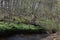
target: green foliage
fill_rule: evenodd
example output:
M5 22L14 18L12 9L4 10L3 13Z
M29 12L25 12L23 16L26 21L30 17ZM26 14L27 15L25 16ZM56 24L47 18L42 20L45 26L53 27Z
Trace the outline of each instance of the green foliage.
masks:
M38 29L36 30L40 29L44 29L42 28L38 28L38 26L36 26L28 24L22 24L24 23L17 24L11 23L10 26L12 26L16 28L16 29L27 30L32 29L30 30L35 30Z
M12 23L8 24L9 23L0 22L0 31L5 30L12 30L16 29L25 30L33 30L44 29L42 28L37 26L26 24L21 23L19 24Z

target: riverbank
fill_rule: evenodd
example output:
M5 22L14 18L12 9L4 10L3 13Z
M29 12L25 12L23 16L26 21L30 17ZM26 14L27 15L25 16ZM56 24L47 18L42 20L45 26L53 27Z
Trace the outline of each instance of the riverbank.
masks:
M43 40L60 40L60 31L55 32L57 33L51 34L48 36L42 39Z
M46 29L43 27L39 25L26 24L22 23L17 24L13 23L1 22L0 23L0 36L8 36L16 34L46 34L44 33L48 34ZM56 30L54 30L53 32L51 29L52 33ZM49 31L48 30L48 32L49 32Z

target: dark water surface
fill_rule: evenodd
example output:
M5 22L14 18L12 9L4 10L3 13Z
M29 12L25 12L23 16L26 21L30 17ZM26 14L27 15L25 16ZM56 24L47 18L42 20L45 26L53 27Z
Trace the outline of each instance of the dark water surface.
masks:
M37 34L25 35L21 34L19 35L14 35L6 38L6 40L40 40L48 35L44 34Z
M25 31L26 32L22 31L17 31L19 32L15 31L16 32L12 31L7 31L9 32L4 33L4 35L2 34L1 36L0 35L0 40L41 40L43 38L47 37L48 35L45 31L39 32L40 31L36 32L32 31L32 32L27 31L29 32ZM3 36L5 37L1 37L2 36ZM22 33L23 33L23 34L22 35Z

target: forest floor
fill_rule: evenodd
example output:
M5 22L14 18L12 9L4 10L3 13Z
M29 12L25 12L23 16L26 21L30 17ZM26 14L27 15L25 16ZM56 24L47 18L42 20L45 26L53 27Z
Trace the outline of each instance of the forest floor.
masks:
M51 34L47 37L42 39L43 40L60 40L60 31L57 32L53 34Z

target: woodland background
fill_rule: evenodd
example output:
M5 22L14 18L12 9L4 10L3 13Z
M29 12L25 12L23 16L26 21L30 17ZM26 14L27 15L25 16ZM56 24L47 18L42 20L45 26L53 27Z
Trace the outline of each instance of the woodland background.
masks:
M0 20L2 21L3 19L4 22L11 23L16 23L14 24L23 23L36 25L39 25L45 28L46 29L52 30L50 29L60 30L60 0L0 0ZM3 26L3 28L4 28L4 27Z

